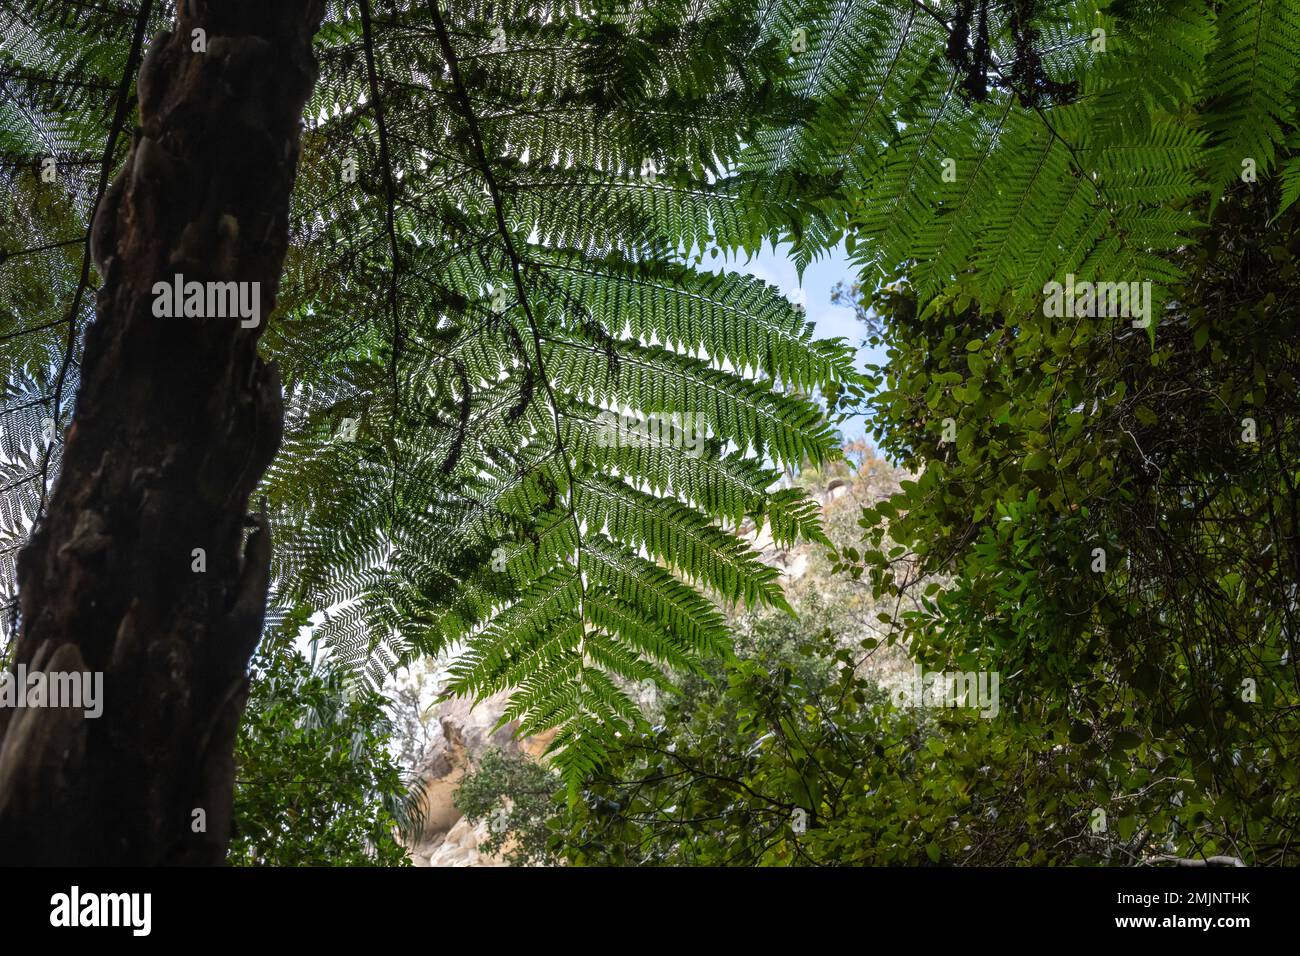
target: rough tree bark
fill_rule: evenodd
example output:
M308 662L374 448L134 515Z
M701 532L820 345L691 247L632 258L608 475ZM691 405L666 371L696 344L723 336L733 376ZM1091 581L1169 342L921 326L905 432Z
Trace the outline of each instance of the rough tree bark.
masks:
M7 864L211 864L223 861L230 835L235 736L247 693L246 666L261 633L271 546L264 520L247 518L249 497L278 447L283 422L278 372L257 356L257 342L273 307L288 240L288 202L298 163L301 113L318 75L310 44L323 16L324 0L181 0L176 26L153 39L137 81L140 119L128 160L106 194L94 224L92 249L105 282L97 298L97 319L87 331L81 386L59 476L45 516L20 559L21 629L14 658L31 672L104 672L103 716L91 720L75 709L0 709L0 861ZM157 318L153 285L178 275L189 281L260 282L260 323L245 329L239 317ZM195 549L203 549L207 569L198 571Z

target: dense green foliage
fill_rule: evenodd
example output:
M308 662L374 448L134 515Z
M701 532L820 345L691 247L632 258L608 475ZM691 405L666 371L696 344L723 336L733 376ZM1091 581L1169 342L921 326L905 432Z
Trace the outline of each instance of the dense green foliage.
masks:
M619 747L608 774L597 775L579 806L563 815L563 834L557 841L568 861L585 865L886 865L1049 863L1097 860L1105 845L1071 823L1065 799L1070 790L1066 756L1010 747L1003 722L984 720L975 712L895 708L879 685L854 673L862 648L847 648L815 617L797 643L776 644L773 633L759 633L745 654L720 669L719 680L672 699L659 726Z
M342 670L312 664L288 642L287 635L297 628L288 627L266 639L254 663L250 696L236 751L237 766L234 833L229 859L232 865L336 865L359 866L408 864L406 852L397 839L399 828L408 823L411 808L402 774L389 751L390 726L384 698L369 689L349 685ZM287 621L302 623L291 614Z
M1211 223L1177 261L1189 279L1174 287L1174 303L1160 320L1154 351L1144 335L1102 319L1058 319L945 308L920 311L909 285L882 289L869 304L883 315L881 342L889 348L883 386L871 399L881 446L920 475L897 496L864 514L869 531L862 565L882 596L916 591L875 547L888 536L910 546L921 569L952 575L952 587L918 598L919 606L894 616L891 636L927 662L964 661L1003 672L1016 738L1070 745L1073 779L1087 782L1092 802L1138 842L1171 839L1183 855L1226 853L1260 863L1295 862L1297 755L1297 583L1300 579L1300 439L1294 417L1300 398L1295 316L1300 294L1294 260L1300 249L1297 209L1279 212L1279 188L1236 186L1207 216ZM944 418L956 427L945 443Z

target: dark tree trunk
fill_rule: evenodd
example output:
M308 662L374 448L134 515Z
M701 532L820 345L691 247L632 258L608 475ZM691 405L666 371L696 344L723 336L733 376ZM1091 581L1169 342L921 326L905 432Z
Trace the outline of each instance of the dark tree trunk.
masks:
M154 38L137 80L140 120L128 161L109 189L96 219L92 246L104 283L86 339L80 394L48 512L19 560L22 627L14 659L30 671L103 673L103 716L91 720L78 709L0 709L0 862L7 864L213 864L223 860L230 836L235 738L247 691L246 667L262 627L271 550L267 528L246 516L249 497L278 447L282 426L281 387L276 370L259 359L256 344L274 304L288 239L288 203L299 156L300 115L318 75L310 44L323 16L324 0L182 0L175 30ZM245 329L239 317L156 317L154 286L180 273L186 281L260 283L260 322ZM205 30L206 52L195 51L197 29ZM201 548L207 570L195 570Z

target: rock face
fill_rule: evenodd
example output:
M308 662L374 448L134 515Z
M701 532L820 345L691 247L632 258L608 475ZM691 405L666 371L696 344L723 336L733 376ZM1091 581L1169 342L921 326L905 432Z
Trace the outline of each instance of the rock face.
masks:
M486 822L472 827L467 819L461 818L441 838L426 859L412 851L412 857L416 866L449 867L498 867L509 865L497 856L481 852L478 847L487 837Z
M467 770L487 751L495 748L507 753L522 753L539 758L554 736L553 732L516 740L514 734L519 722L512 722L492 732L505 709L509 693L501 692L476 704L465 698L454 699L440 706L431 738L421 762L424 794L425 826L419 838L409 850L415 866L506 866L500 858L480 853L477 846L487 837L486 821L475 827L463 818L454 801L455 792Z

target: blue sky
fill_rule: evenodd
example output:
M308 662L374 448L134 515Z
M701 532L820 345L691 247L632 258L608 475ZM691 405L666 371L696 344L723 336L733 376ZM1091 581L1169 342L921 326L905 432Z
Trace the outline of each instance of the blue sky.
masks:
M867 350L862 344L867 330L855 319L853 308L831 304L831 289L841 280L849 287L858 273L841 246L805 269L801 284L798 272L787 247L782 246L773 251L768 247L747 262L743 260L728 262L725 268L753 275L779 288L790 300L803 303L819 338L843 337L858 348L858 367L863 367L868 361L880 362L883 356L882 350ZM859 419L856 425L845 423L845 438L861 437L866 429Z

